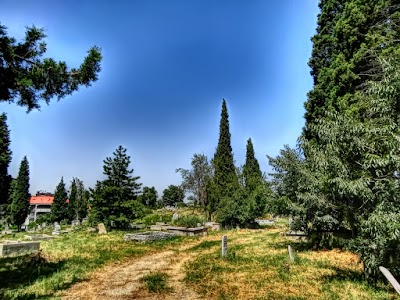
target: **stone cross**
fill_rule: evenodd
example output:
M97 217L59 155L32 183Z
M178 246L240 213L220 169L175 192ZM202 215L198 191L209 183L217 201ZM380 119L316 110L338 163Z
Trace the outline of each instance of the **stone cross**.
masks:
M294 260L293 251L291 246L289 244L288 246L288 250L290 259L293 263Z
M222 257L225 257L227 255L228 247L228 239L226 235L222 236Z
M382 266L379 266L379 269L387 279L392 285L398 294L400 294L400 285L394 277L390 272L389 270Z

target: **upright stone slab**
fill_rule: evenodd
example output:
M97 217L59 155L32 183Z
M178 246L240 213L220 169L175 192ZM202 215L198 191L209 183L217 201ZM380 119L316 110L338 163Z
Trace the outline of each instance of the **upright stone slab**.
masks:
M103 223L99 223L98 226L98 233L101 234L107 234L107 231L104 224Z
M223 257L227 256L228 246L228 239L226 235L222 236L222 257Z
M59 235L60 233L61 226L60 225L58 222L55 222L54 225L54 230L52 232L53 235Z
M382 266L379 266L379 269L387 279L392 285L398 294L400 294L400 285L394 277L389 270Z
M288 245L288 249L289 257L292 262L294 262L293 250L292 249L291 245Z
M178 213L174 213L172 217L172 221L174 221L178 219L180 218L178 217L180 217Z

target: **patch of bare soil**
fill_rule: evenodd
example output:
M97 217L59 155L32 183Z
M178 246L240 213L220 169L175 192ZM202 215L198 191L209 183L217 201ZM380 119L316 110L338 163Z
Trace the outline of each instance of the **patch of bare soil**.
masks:
M192 258L196 256L195 252L183 251L200 243L203 239L195 241L180 247L174 251L170 250L164 251L121 263L115 263L99 269L92 274L87 281L80 282L63 292L62 299L66 300L87 299L99 300L106 299L161 299L165 300L180 299L202 299L198 294L185 285L183 281L185 274L183 268L185 263ZM167 284L171 289L166 292L160 294L148 292L146 288L140 280L143 276L156 272L162 272L168 274Z

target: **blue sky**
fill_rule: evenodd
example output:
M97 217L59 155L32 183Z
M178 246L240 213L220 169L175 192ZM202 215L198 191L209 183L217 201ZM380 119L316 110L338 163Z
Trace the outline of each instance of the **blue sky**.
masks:
M25 26L44 27L48 36L46 40L48 47L47 55L66 62L72 67L78 67L91 46L96 45L102 48L103 60L99 80L89 88L83 88L58 103L54 100L49 106L43 105L41 110L26 114L26 110L13 104L0 103L0 112L6 111L11 135L13 158L9 171L15 177L21 160L26 154L30 163L31 193L41 190L53 191L62 176L67 183L74 177L81 178L89 187L102 178L102 162L120 144L128 149L134 171L144 185L153 186L160 192L170 184L180 184L180 176L174 172L176 168L189 168L193 153L203 153L212 158L217 144L222 98L227 100L234 155L237 166L244 163L247 138L252 138L256 154L263 171L270 171L266 154L276 156L284 144L294 145L303 125L304 103L307 93L313 86L307 63L311 53L311 37L315 32L318 7L318 0L244 1L225 0L215 1L174 0L108 1L62 1L0 0L0 20L8 29L9 34L19 39L24 36Z

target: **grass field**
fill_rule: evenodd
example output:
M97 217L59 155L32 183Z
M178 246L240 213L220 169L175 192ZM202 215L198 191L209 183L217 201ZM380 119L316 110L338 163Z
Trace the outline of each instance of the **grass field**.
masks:
M376 286L372 286L363 281L362 268L357 256L351 253L337 250L323 251L307 251L303 244L291 241L280 235L285 229L282 223L276 227L254 230L239 230L212 232L206 237L195 238L182 237L167 241L146 244L128 243L123 241L123 232L112 231L106 235L84 232L72 232L41 243L41 254L16 258L0 258L0 299L58 299L61 294L68 295L69 288L76 283L88 280L90 286L97 272L104 272L104 268L110 268L118 273L119 263L124 262L125 268L143 261L150 255L174 251L176 258L162 270L153 265L152 271L140 279L140 288L149 299L173 299L177 284L197 293L200 299L351 299L400 299L389 284L380 283ZM221 258L221 237L224 233L228 236L228 257ZM295 251L295 261L291 262L286 249L289 242ZM183 276L169 277L173 269ZM186 258L185 263L179 264L182 258ZM18 234L15 238L23 236Z

